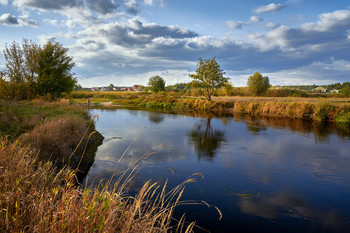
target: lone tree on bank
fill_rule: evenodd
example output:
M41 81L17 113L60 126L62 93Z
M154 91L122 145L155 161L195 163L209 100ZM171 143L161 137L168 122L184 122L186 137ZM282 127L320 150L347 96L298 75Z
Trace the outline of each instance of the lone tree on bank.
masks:
M164 91L165 89L165 80L161 77L157 75L158 76L154 76L149 79L148 85L151 91L156 92Z
M248 89L249 93L256 96L260 96L266 93L267 91L270 87L271 86L269 80L268 76L263 77L259 72L254 73L256 74L250 76L247 82Z
M195 87L199 89L205 96L205 98L209 101L211 101L211 97L213 94L216 88L222 87L224 84L228 82L229 78L225 78L224 76L225 72L221 69L219 64L217 62L215 57L211 57L213 58L206 59L198 58L199 62L197 64L197 69L195 70L196 74L190 74L189 76L193 79L192 83L193 87Z

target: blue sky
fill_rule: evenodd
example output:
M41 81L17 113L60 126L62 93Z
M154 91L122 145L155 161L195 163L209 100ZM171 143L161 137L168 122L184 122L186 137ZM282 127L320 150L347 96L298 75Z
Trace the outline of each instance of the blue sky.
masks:
M85 87L99 86L113 84L119 86L138 84L146 85L150 76L159 75L165 79L167 85L191 80L188 75L194 72L199 57L208 58L215 56L222 68L235 86L245 86L249 76L257 71L270 77L270 82L274 85L326 84L350 81L350 2L346 0L320 1L310 0L181 0L0 0L0 49L3 50L6 43L21 42L23 38L31 39L37 43L43 44L49 41L60 43L67 47L76 64L74 71L79 83ZM4 68L4 56L0 54L0 68Z

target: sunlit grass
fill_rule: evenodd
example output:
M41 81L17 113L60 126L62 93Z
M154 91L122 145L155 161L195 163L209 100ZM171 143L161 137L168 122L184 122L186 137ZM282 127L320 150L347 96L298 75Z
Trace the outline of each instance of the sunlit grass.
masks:
M211 206L203 201L180 201L185 185L196 181L195 176L201 176L201 174L194 174L177 186L167 192L167 182L163 185L147 181L134 196L128 195L126 191L129 183L131 183L139 165L137 160L127 171L126 169L116 183L111 183L113 177L107 182L99 184L97 188L81 187L76 186L75 170L66 167L60 170L55 170L50 162L44 163L37 159L38 152L30 147L21 147L15 143L11 143L5 138L0 138L0 232L7 232L132 232L192 232L196 224L185 222L185 216L175 222L173 218L174 211L177 205L199 204ZM140 160L154 153L150 152L142 156ZM221 216L220 210L215 207Z

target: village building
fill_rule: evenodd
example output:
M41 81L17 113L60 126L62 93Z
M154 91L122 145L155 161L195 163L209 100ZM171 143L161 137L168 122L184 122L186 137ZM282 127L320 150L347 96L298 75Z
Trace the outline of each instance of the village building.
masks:
M328 90L322 87L316 87L318 88L314 88L312 91L312 92L317 93L326 93L327 91Z

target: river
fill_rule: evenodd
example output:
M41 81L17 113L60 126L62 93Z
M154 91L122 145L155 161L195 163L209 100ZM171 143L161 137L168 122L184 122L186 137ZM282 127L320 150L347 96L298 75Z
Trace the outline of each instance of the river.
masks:
M195 114L178 114L122 109L91 109L91 114L100 116L95 128L105 137L103 144L99 147L93 164L84 182L88 185L95 185L102 180L109 180L120 158L134 139L133 143L117 167L121 171L128 167L149 151L157 152L141 160L138 172L129 188L129 193L135 193L148 179L162 184L168 179L168 190L179 184L194 173L200 173L205 177L196 176L198 182L187 184L182 200L203 200L218 207L223 215L222 220L214 207L209 208L204 205L187 205L178 207L174 217L178 217L185 212L187 221L196 220L195 232L230 232L350 232L350 129L338 129L332 125L319 125L307 121L287 119L257 118L246 116L214 116Z

